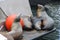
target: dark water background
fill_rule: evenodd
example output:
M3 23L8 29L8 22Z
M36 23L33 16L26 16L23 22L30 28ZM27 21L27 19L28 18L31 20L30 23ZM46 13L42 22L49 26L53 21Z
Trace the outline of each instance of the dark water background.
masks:
M43 37L41 37L35 40L60 40L60 3L59 2L55 2L53 3L45 4L51 7L48 7L49 10L47 12L48 15L54 19L55 23L54 27L56 27L56 31ZM36 7L34 6L33 5L32 10L33 14L36 15Z

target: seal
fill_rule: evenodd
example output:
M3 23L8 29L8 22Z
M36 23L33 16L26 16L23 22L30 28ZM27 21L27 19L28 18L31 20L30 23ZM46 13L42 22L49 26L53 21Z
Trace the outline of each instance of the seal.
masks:
M49 16L48 15L46 11L45 12L45 7L42 5L38 4L37 6L38 6L37 11L36 15L37 13L36 17L32 17L33 23L33 24L37 30L50 30L54 28L53 26L54 24L54 20Z
M38 9L37 13L39 17L42 17L44 21L43 22L44 27L41 29L48 29L48 30L52 29L54 24L54 20L49 16L48 15L46 11L45 12L45 7L42 5L38 4Z

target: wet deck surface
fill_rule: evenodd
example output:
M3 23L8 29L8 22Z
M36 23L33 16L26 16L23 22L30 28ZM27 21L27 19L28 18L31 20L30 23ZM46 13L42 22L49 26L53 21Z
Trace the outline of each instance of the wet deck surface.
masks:
M37 31L35 30L27 32L28 31L24 31L23 38L25 40L32 40L36 38L44 36L49 34L55 31L57 29L55 28L50 31Z

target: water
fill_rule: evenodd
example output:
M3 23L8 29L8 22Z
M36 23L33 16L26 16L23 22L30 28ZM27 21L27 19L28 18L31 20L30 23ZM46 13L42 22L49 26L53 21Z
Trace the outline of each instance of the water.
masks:
M48 4L46 5L50 6L49 9L49 11L47 12L49 16L53 18L55 22L54 28L55 27L56 27L56 31L50 34L43 37L38 38L37 40L60 40L60 3L57 2ZM32 7L32 11L35 16L36 14L35 15L36 12L36 7Z

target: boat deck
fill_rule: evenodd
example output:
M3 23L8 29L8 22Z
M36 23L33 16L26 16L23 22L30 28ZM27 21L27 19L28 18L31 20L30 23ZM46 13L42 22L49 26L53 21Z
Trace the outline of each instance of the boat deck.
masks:
M36 38L44 36L53 32L57 29L55 28L50 31L37 31L35 30L27 32L28 31L24 31L23 38L23 40L32 40Z

